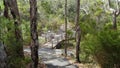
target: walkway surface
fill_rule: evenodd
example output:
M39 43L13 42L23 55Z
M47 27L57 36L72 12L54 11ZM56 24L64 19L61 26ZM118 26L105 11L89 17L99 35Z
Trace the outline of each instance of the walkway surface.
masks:
M48 47L44 46L40 48L39 49L39 56L41 61L45 64L46 64L47 68L78 68L78 67L72 64L65 58L60 55L63 54L63 50L61 49L52 49ZM24 51L30 53L31 52L29 48L25 48L27 49L24 49Z

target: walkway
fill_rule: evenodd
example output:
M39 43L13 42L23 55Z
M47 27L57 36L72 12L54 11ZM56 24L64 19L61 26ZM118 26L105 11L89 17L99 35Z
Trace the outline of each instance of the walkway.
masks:
M62 49L53 49L46 47L42 47L40 48L39 49L39 56L41 61L46 64L47 68L77 68L77 66L70 64L70 62L65 58L60 55L64 52L63 51ZM25 48L27 49L24 49L24 51L30 53L30 49L29 48Z

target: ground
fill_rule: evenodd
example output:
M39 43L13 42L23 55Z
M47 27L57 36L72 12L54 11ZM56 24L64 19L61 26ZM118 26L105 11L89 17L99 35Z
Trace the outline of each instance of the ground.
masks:
M38 52L39 50L39 57L42 62L48 67L46 68L79 68L77 66L70 63L68 59L63 56L60 56L63 54L63 50L61 49L55 49L49 48L46 46L47 47L44 46L40 48L39 48ZM26 52L30 53L30 49L29 48L25 48L24 51L25 52Z

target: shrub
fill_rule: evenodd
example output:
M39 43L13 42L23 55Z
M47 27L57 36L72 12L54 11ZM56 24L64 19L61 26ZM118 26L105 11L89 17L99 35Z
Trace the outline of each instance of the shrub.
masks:
M0 23L1 21L0 28L1 28L0 31L0 41L5 42L3 43L7 46L5 47L7 54L7 58L8 68L21 68L23 64L21 60L24 58L22 57L21 57L20 53L21 55L20 51L22 47L21 43L22 45L22 42L17 42L15 36L14 31L15 33L15 29L13 21L5 18L4 17L0 17ZM19 67L16 67L17 66Z
M114 30L109 30L105 31L101 31L98 36L99 40L101 43L101 45L105 54L106 54L105 57L106 57L105 61L107 62L105 66L105 67L108 66L109 66L109 68L111 67L112 68L115 66L117 66L118 67L120 63L120 57L119 59L120 55L120 49L119 51L120 47L120 42L119 44L120 38L120 33L117 29L116 31Z
M105 30L98 32L98 33L97 35L87 34L85 38L85 40L82 44L82 46L85 52L93 55L93 58L100 64L102 68L115 68L113 67L119 68L120 64L120 57L119 59L120 55L120 49L119 51L120 47L120 42L119 44L120 38L120 34L119 30L113 30L105 29Z

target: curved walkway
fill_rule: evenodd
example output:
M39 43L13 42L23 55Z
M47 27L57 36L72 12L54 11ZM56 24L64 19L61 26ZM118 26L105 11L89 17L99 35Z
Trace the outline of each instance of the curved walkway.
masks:
M39 48L39 56L41 61L45 64L46 64L47 68L79 68L77 66L70 64L70 62L65 58L60 55L63 54L63 50L61 49L52 49L44 46L44 47ZM25 48L27 49L24 49L24 51L30 53L31 52L29 48Z

